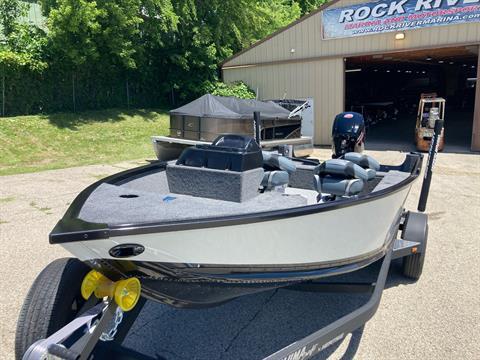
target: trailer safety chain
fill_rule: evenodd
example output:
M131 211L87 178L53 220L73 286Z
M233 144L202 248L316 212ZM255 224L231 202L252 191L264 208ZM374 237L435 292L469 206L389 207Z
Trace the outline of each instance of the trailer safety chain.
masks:
M120 325L123 320L123 312L120 307L117 307L115 313L115 314L112 320L112 326L108 331L101 334L99 339L104 342L113 341L115 336L116 335L118 330L118 326Z

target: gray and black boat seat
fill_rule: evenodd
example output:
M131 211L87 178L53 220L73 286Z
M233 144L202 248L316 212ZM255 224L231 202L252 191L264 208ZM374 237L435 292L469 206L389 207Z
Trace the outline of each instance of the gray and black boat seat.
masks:
M286 171L266 171L262 180L261 185L262 186L264 190L271 190L277 187L282 186L287 186L289 183L289 173Z
M280 170L285 171L289 174L291 174L295 172L297 168L295 162L286 157L274 153L262 151L262 155L263 159L263 164L269 167Z
M271 190L279 186L285 186L289 185L290 179L290 175L296 172L296 165L293 161L286 157L274 153L262 151L263 163L264 167L268 169L273 169L270 171L266 171L263 179L261 185L264 190Z
M346 153L343 158L345 160L350 161L360 166L365 169L372 169L376 171L380 171L380 164L377 160L370 156L365 154L362 154L354 152L349 152L351 153Z
M339 159L332 159L324 162L315 169L314 183L316 188L319 193L345 197L359 194L363 189L365 183L371 179L372 173L371 173L350 161ZM373 173L373 178L376 176Z

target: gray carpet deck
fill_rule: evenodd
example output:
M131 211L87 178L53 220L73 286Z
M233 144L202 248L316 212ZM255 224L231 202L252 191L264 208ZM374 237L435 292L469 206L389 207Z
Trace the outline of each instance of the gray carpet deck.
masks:
M288 195L274 191L262 193L250 200L241 203L203 198L170 193L169 190L165 170L151 172L117 185L103 184L94 191L83 205L79 215L80 220L111 225L165 222L180 220L186 220L254 213L306 206L308 202L307 197L290 190ZM382 178L376 178L367 184L368 191L377 191L393 185L405 179L410 174L397 171L390 171Z
M85 221L112 225L155 222L166 222L176 220L184 220L233 215L252 213L298 207L307 205L307 199L299 195L287 195L276 192L266 192L250 200L240 203L195 197L186 195L173 194L169 192L165 172L152 172L152 173L124 183L119 186L107 184L103 184L91 194L80 211L79 218Z

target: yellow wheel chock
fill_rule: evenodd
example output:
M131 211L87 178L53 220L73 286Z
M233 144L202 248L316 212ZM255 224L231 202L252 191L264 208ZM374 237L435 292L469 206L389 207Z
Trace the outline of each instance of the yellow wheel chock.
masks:
M117 281L117 282L112 281L97 271L92 269L85 277L82 282L81 289L81 295L87 301L93 293L99 299L106 297L112 298L121 309L125 312L132 310L139 300L141 292L141 285L139 280L134 277Z

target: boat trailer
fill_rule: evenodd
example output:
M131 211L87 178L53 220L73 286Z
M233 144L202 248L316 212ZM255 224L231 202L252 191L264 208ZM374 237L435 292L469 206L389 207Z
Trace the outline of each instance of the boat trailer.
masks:
M396 230L388 244L375 282L307 282L293 286L297 290L339 293L354 293L371 292L371 298L362 306L313 333L264 358L264 360L302 360L311 358L332 345L342 340L349 334L358 329L371 319L378 309L392 260L403 258L403 272L405 276L415 279L420 277L425 256L428 233L428 217L423 213L425 210L432 177L432 172L438 150L438 140L443 127L443 121L437 120L435 127L435 134L431 146L418 206L418 212L405 212L401 214L394 225ZM143 297L131 311L124 313L113 297L105 296L103 301L95 305L92 301L93 295L83 307L89 309L46 339L39 340L30 346L24 355L23 360L63 359L68 360L86 360L92 358L92 353L97 346L108 346L110 357L113 351L122 351L121 345L146 301ZM401 231L401 239L396 238L397 231Z

